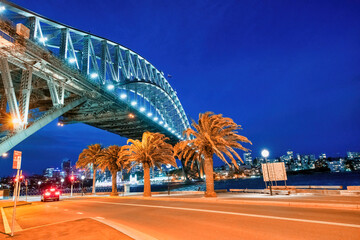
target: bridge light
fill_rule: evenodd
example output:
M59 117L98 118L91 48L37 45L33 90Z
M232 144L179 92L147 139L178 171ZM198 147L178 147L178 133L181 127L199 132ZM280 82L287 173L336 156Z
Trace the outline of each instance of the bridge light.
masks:
M175 133L175 130L170 131L173 133Z
M164 127L167 127L168 125L169 124L165 124Z
M152 113L150 112L146 114L148 115L146 116L151 117L152 115Z
M132 101L131 104L133 106L137 105L137 102L136 101Z
M168 130L171 131L172 130L169 126Z
M0 12L2 12L6 9L5 8L4 6L0 6Z
M124 93L120 95L121 100L122 99L124 99L128 96Z
M160 121L159 124L162 125L163 123L163 121Z
M158 121L158 117L154 117L154 121Z
M142 106L140 109L140 112L144 112L145 110L144 106L143 108Z
M12 122L14 125L20 124L21 120L20 122L20 119L16 118L14 118L13 117Z
M76 61L76 59L74 58L69 58L69 63L75 63Z
M112 90L116 87L114 85L110 84L107 86L108 91L109 90Z
M132 119L135 118L135 115L131 113L127 116Z
M96 73L92 73L91 72L90 77L93 79L98 77L98 74Z
M40 36L39 41L44 43L48 40L47 37L41 37Z
M2 154L2 157L5 158L8 156L8 153L6 152Z

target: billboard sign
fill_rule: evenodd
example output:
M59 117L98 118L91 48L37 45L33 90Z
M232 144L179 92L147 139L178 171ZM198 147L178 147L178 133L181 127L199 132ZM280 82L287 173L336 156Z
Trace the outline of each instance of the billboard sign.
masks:
M262 166L263 178L265 182L272 181L286 181L287 179L286 171L284 162L277 162L275 163L268 163L262 164Z

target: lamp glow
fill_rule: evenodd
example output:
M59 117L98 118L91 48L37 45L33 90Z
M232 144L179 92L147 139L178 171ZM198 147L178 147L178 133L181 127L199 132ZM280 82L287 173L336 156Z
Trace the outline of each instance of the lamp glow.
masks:
M48 40L47 37L41 37L40 36L39 41L44 43Z
M152 115L152 113L150 112L146 114L148 115L146 116L151 117Z
M162 125L163 123L163 121L161 121L158 123Z
M90 77L93 79L98 77L98 74L96 73L92 73L91 72Z
M108 91L109 90L112 90L116 87L114 85L110 84L107 86Z
M76 61L76 59L74 58L70 58L69 61L69 63L75 63Z
M8 156L8 153L6 152L2 154L2 158L3 156L4 158Z
M124 99L128 96L127 95L123 93L123 94L120 95L121 100L122 99Z
M140 112L144 112L145 110L144 106L143 108L142 106L140 109Z
M158 117L154 117L154 121L158 121Z
M5 7L3 6L0 7L0 12L3 12L5 9Z
M267 158L269 155L269 151L265 149L264 150L263 149L261 153L262 157Z
M132 101L131 104L133 106L137 105L137 102L136 101Z

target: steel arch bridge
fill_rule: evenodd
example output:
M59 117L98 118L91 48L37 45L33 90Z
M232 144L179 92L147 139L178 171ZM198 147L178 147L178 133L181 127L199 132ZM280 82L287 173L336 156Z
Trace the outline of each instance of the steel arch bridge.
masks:
M163 74L144 58L135 52L113 41L70 27L47 18L5 0L0 0L0 70L1 74L0 89L0 154L8 151L23 140L55 119L59 118L59 125L81 122L125 137L139 139L144 131L161 132L170 138L170 142L174 143L183 139L182 132L190 126L183 108L174 90L170 85ZM20 33L29 30L29 39Z

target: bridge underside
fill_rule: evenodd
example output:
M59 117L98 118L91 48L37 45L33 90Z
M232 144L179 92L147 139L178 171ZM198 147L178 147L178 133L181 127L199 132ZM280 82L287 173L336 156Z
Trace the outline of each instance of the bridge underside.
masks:
M189 125L186 115L176 94L165 78L163 73L159 71L144 58L123 46L106 39L99 37L51 20L4 0L0 1L6 9L0 16L0 154L8 151L23 140L55 119L59 119L59 124L84 123L128 138L140 139L144 131L159 132L165 134L173 144L183 139L182 133ZM15 29L15 24L22 24L27 27L30 32L29 38L24 36ZM6 19L10 19L10 23Z

